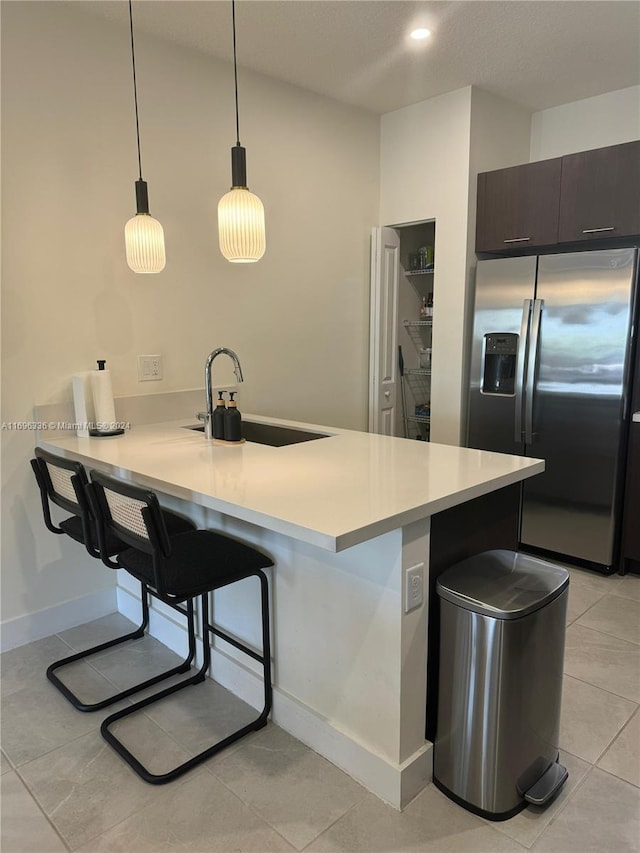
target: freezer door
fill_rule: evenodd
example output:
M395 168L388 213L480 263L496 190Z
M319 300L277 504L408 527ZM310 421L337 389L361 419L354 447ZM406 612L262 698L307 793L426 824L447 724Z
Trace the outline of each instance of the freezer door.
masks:
M524 376L526 368L526 344L530 322L535 283L536 256L478 261L476 276L475 305L470 374L468 447L520 455L524 453L523 426Z
M620 451L625 432L624 393L630 368L630 335L635 259L635 249L619 250L540 256L529 353L537 355L528 372L535 389L525 410L526 455L545 459L545 472L527 481L524 487L521 539L522 544L612 567L620 484ZM536 335L536 308L540 327Z

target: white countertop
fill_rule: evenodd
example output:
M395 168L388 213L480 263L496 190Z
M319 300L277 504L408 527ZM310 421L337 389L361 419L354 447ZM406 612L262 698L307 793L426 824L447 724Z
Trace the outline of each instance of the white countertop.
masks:
M233 447L215 445L200 433L184 428L192 419L130 428L124 435L104 438L81 438L69 433L41 433L40 446L121 476L130 476L136 482L331 551L339 551L476 497L520 481L544 470L544 461L257 416L245 415L245 419L331 433L330 437L283 447L271 447L249 442Z

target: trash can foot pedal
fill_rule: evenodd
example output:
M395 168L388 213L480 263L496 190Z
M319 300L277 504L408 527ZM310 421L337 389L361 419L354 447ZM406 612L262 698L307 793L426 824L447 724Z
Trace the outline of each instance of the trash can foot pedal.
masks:
M543 806L555 796L568 778L568 772L566 768L557 762L552 764L537 782L523 795L525 800L530 803L537 806Z

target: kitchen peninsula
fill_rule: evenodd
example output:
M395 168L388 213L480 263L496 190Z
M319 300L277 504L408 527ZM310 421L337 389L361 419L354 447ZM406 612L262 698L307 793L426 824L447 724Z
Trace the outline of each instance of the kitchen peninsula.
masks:
M278 448L250 442L228 448L206 440L187 420L133 427L120 437L84 438L66 433L41 433L40 446L95 468L155 489L165 505L189 515L201 527L224 530L270 553L276 564L271 576L274 664L274 720L392 805L401 808L432 778L431 742L424 737L428 706L427 667L430 571L485 547L516 547L510 531L515 529L520 481L543 471L543 461L321 426L246 415L247 420L311 430L326 437ZM226 630L259 647L256 594L249 581L215 594L215 621ZM213 654L213 677L248 702L258 705L260 679L237 659L233 648L219 640ZM184 639L176 625L160 611L152 621L152 633L168 645L181 650ZM119 610L133 618L136 588L119 579ZM417 596L410 600L405 578L409 569L421 579Z

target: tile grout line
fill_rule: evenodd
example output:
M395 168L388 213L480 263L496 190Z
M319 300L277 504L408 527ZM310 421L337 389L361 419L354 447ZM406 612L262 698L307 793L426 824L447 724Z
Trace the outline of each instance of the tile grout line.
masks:
M129 820L139 815L147 809L154 806L156 801L151 800L142 805L132 813L124 817L116 823L88 839L83 840L80 845L73 847L69 846L71 853L106 835ZM141 781L135 772L127 766L127 771L139 781ZM168 794L168 789L164 787L164 790L159 790L159 795L166 793ZM176 784L181 785L185 781L184 779ZM161 786L153 786L158 788Z
M21 768L26 767L32 763L41 759L44 757L53 753L60 749L64 748L94 732L90 730L61 743L56 746L28 759L20 764L14 766L13 769L17 771ZM31 792L26 780L22 780L30 792ZM69 702L70 709L72 707ZM52 689L55 689L52 684Z
M606 745L593 763L593 766L598 766L598 762L602 759L623 731L629 724L635 715L639 712L640 704L631 714L611 740ZM610 775L616 775L615 773Z
M566 629L573 625L594 607L601 602L604 597L610 593L603 592L597 600L590 605L570 622L565 625ZM569 598L571 593L571 582L569 585ZM594 592L597 590L593 590Z
M639 715L640 709L640 705L632 713L612 740L607 745L600 755L598 756L597 761L593 764L610 775L622 780L628 782L636 787L640 787L640 786L618 775L612 771L610 771L603 767L600 767L598 763L612 747L614 742L619 738L622 733L631 723L635 716Z
M305 850L353 809L363 801L369 793L364 787L357 783L362 788L363 792L362 797L350 806L345 813L337 817L332 823L311 839L302 848L298 848L281 833L269 820L254 809L250 804L246 802L218 776L213 767L208 768L217 781L221 784L237 798L238 798L243 805L284 839L286 843L299 853ZM309 747L305 745L303 745L315 755L319 755ZM345 772L337 768L341 773ZM254 733L256 736L259 732ZM323 758L323 756L318 757ZM328 761L328 759L323 760Z
M16 767L14 771L38 809L48 824L53 830L62 843L65 848L71 852L73 848L70 845L58 830L54 823L50 819L44 810L35 794L31 789L26 781Z
M369 792L365 791L363 797L347 809L345 813L337 818L328 826L306 844L299 852L300 853L307 849L341 821L344 818L348 815L359 805L363 802ZM387 804L382 801L386 807Z
M602 767L597 767L597 769L611 777L611 778L626 784L630 785L635 788L640 790L640 786L622 777L618 776L614 773Z
M604 630L595 628L588 625L580 625L580 627L595 631L618 640L640 646L640 641L630 640L625 637L621 637ZM591 605L570 624L575 625L594 608L602 602L602 600L612 593L607 593ZM635 602L640 607L640 603L632 599L620 596L615 596L625 601ZM568 629L569 625L566 626Z
M619 699L622 699L640 707L640 703L638 700L616 693L609 689L585 680L564 670L563 671L563 677L569 677L586 685L604 692Z
M569 677L574 680L619 699L630 702L636 705L635 709L631 711L630 715L617 732L608 741L596 758L594 762L591 762L587 759L572 752L568 749L560 747L563 751L582 761L584 761L594 766L598 766L598 763L640 709L640 704L631 699L614 693L599 686L578 678L565 672L562 677Z
M233 797L239 801L242 806L246 808L259 820L271 829L292 849L301 853L296 846L291 843L283 834L264 817L255 810L250 804L246 802L216 774L212 768L205 767L218 783L222 785ZM313 843L314 839L308 843Z
M620 637L609 633L600 629L597 629L590 626L582 625L577 626L584 629L584 630L593 631L593 632L612 639L640 648L640 641L635 641ZM577 620L576 622L572 623L571 627L577 624Z

